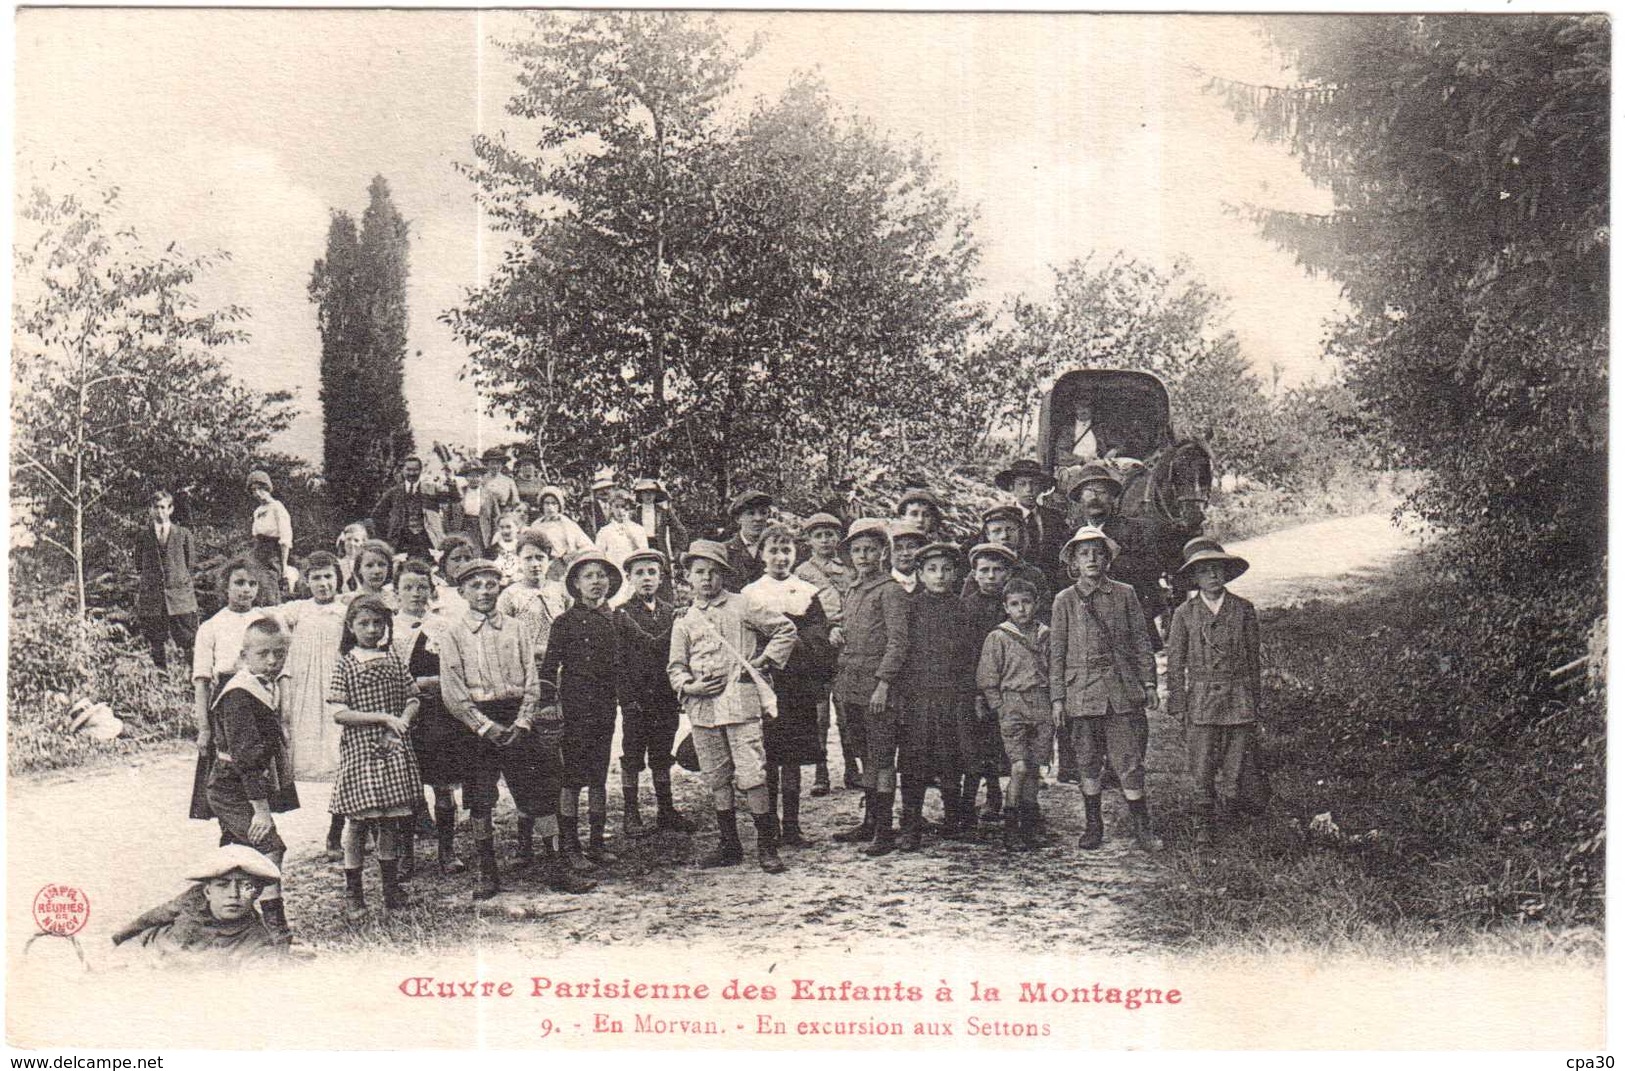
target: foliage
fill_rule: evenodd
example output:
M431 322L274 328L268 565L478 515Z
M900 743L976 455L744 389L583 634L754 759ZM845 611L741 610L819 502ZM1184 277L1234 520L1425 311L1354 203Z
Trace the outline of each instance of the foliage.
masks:
M1299 86L1270 88L1213 80L1237 114L1298 155L1306 173L1333 193L1337 210L1326 217L1254 210L1265 234L1295 250L1304 264L1340 280L1355 311L1332 340L1352 390L1382 428L1378 439L1388 463L1429 473L1412 504L1429 520L1461 530L1463 550L1497 572L1526 567L1531 552L1545 565L1598 560L1603 550L1606 503L1609 24L1605 16L1396 17L1269 19L1268 32L1302 77Z
M413 453L413 438L404 395L404 375L409 227L392 202L386 180L380 175L373 178L359 233L348 212L333 212L325 257L315 263L309 287L310 299L318 305L318 328L323 339L320 369L324 435L324 469L335 505L347 516L362 516L372 504L378 488L391 480L400 462Z
M189 666L176 665L169 675L157 670L150 661L144 643L123 626L94 613L87 624L79 614L70 591L52 577L44 577L14 555L11 572L10 640L8 670L8 771L15 772L74 766L97 754L127 754L152 743L188 736L192 730ZM81 697L107 702L125 723L124 734L107 744L68 730L71 704Z
M719 120L716 107L755 44L735 50L711 18L679 13L594 12L538 15L531 38L507 45L523 69L510 112L538 123L535 152L478 137L472 177L490 217L514 236L500 269L445 318L473 350L473 373L485 396L540 448L552 470L612 460L624 471L660 471L703 514L749 479L778 489L784 469L819 463L833 482L861 459L902 456L954 440L946 376L962 375L977 309L968 299L975 256L965 215L920 149L894 145L865 124L836 112L819 86L799 80L778 101L760 102L735 126Z
M987 362L1001 369L1002 396L989 415L994 426L1014 430L1022 443L1031 432L1043 391L1058 373L1076 368L1107 367L1143 370L1159 375L1169 388L1176 434L1190 434L1207 440L1221 464L1235 471L1257 474L1262 463L1269 420L1268 404L1257 379L1249 370L1234 333L1224 326L1226 299L1196 278L1182 259L1166 271L1118 253L1102 264L1091 257L1057 268L1052 296L1040 303L1016 298L1005 307L1006 325L991 344Z
M1556 930L1601 924L1604 896L1605 697L1598 685L1553 686L1546 670L1586 653L1586 631L1604 608L1602 593L1580 573L1527 579L1515 587L1486 588L1450 571L1444 556L1422 555L1380 588L1349 604L1315 603L1263 615L1267 745L1276 797L1272 817L1210 851L1174 853L1175 876L1156 908L1164 929L1184 941L1221 946L1303 944L1319 949L1369 948L1382 937L1411 950L1540 925ZM1321 835L1308 827L1318 814L1329 814L1340 832Z
M59 167L29 188L19 210L16 247L12 388L12 473L14 502L23 504L24 523L33 537L67 556L81 613L86 609L85 577L104 559L107 545L142 509L150 491L165 486L207 500L239 485L254 454L291 423L290 394L250 391L227 374L219 351L243 340L241 307L201 310L190 288L221 256L187 256L173 244L152 252L121 219L118 190L84 177L70 177Z

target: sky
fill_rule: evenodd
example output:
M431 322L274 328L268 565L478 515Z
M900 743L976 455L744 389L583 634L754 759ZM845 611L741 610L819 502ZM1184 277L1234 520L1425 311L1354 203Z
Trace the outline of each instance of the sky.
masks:
M453 165L471 160L474 133L524 132L503 107L515 88L512 67L491 41L512 35L523 17L511 12L33 8L16 17L16 135L19 187L51 160L92 167L121 190L126 217L152 246L231 255L198 288L202 299L249 308L251 339L228 354L233 371L253 387L294 390L303 412L278 447L319 460L318 337L307 287L335 208L360 216L371 176L382 173L412 231L406 392L419 448L439 440L477 446L509 436L461 376L468 354L439 318L501 258L501 237L483 228L470 183ZM977 214L985 298L1046 295L1054 265L1120 251L1163 266L1184 256L1200 279L1231 298L1231 322L1254 369L1287 385L1323 378L1330 370L1319 353L1322 323L1339 309L1335 285L1309 277L1225 206L1247 203L1323 212L1331 206L1282 149L1256 142L1202 86L1207 73L1278 85L1288 76L1257 37L1251 20L1234 16L732 13L722 17L741 41L760 30L766 44L744 69L732 110L780 92L798 70L819 74L838 103L902 140L920 139Z

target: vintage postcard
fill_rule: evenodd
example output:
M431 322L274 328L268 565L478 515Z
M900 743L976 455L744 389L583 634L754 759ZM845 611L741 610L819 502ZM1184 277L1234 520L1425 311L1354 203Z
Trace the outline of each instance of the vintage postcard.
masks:
M1600 14L1326 15L67 8L15 12L6 856L6 1041L13 1050L510 1050L1557 1050L1575 1067L1605 1067L1604 933L1610 22Z

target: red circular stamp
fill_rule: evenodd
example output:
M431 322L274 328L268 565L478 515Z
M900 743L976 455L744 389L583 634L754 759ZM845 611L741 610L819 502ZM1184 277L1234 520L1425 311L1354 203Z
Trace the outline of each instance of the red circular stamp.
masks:
M57 936L72 936L82 930L88 921L90 913L88 898L81 889L71 886L50 884L41 888L34 898L32 908L34 921L42 933Z

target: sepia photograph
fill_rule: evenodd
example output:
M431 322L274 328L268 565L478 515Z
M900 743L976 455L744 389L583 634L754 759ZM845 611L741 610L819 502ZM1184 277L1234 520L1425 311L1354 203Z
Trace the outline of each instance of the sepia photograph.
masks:
M1607 14L1241 14L26 7L14 10L5 1035L10 1050L565 1050L1512 1050L1604 1053L1611 27Z

